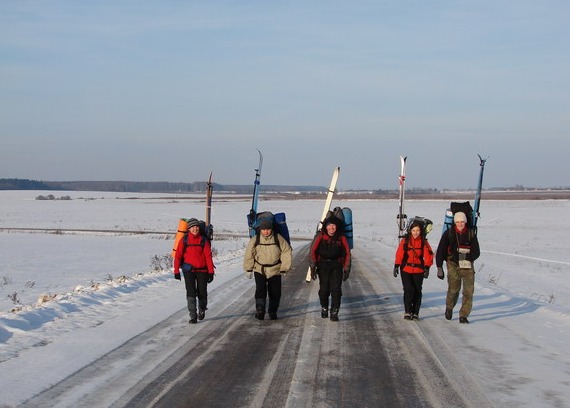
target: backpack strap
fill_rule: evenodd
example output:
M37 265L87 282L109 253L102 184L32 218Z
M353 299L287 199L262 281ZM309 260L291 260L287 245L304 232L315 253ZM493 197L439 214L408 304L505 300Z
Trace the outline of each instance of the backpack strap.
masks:
M415 253L415 248L410 248L409 247L409 237L406 233L406 235L404 239L404 255L402 261L402 266L407 265L411 265L409 266L423 268L424 266L424 252L423 254L425 244L423 236L420 237L421 241L420 254L419 256L420 260L420 264L417 264L407 263L408 256L408 252L410 249L414 251Z
M279 249L281 249L279 241L277 235L278 234L275 228L273 229L273 233L274 243L272 244L261 244L264 245L274 245L278 246ZM254 244L254 248L260 245L260 232L256 232L255 238L256 237Z

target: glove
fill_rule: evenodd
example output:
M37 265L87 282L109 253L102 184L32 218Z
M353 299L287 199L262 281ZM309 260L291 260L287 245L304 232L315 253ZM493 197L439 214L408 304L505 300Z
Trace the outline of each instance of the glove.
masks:
M175 279L180 281L181 279L181 277L180 273L175 273L174 276Z
M444 271L442 267L437 267L437 277L442 280L443 280L445 276Z
M315 266L311 266L310 268L311 272L311 276L313 280L316 280L318 275L317 272L317 268Z
M253 272L251 271L246 271L246 276L248 279L252 279L253 275Z
M350 270L346 269L344 269L343 272L343 281L346 281L349 277L350 274Z
M208 272L207 283L211 283L214 279L215 274L213 273L209 274L211 273L209 273Z
M424 270L424 279L428 279L429 275L429 269L430 269L429 267L425 267Z
M393 271L393 275L396 279L398 277L400 265L396 264L395 263Z

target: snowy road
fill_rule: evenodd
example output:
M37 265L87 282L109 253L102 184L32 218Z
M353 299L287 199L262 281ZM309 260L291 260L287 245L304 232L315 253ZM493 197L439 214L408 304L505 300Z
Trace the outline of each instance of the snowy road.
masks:
M209 296L235 299L230 303L214 302L204 321L196 325L188 325L186 311L182 310L28 402L24 406L59 406L75 400L82 406L157 407L220 406L265 407L334 406L367 407L390 406L427 407L447 407L492 406L449 348L430 327L428 322L408 322L403 320L399 285L399 280L378 277L381 266L371 261L371 254L361 249L354 249L353 273L343 287L343 303L338 324L321 318L317 295L318 283L304 283L307 250L307 246L296 251L294 270L283 279L283 296L278 321L258 321L253 318L253 289L251 282L240 276L215 289ZM105 393L89 391L91 383L104 385ZM391 275L382 270L384 277Z

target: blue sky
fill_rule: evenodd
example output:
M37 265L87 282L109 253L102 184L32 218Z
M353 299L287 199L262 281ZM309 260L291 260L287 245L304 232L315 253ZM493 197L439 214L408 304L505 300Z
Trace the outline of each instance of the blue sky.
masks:
M570 110L570 1L498 1L243 1L4 1L0 2L0 178L28 178L42 180L203 181L212 170L215 181L225 184L251 184L259 148L265 157L261 184L327 185L334 166L342 166L338 188L397 188L400 155L408 156L407 187L468 188L476 185L479 168L477 154L488 157L484 187L524 185L547 187L570 186L569 142Z

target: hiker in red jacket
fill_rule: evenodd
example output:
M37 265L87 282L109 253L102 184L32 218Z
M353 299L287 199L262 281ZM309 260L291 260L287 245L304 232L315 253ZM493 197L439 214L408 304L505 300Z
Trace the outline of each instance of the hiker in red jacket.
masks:
M428 278L429 274L429 270L433 263L434 258L432 249L425 236L422 224L414 221L410 226L409 231L406 235L400 242L395 255L395 262L393 274L396 278L401 269L401 278L404 292L403 297L405 313L403 319L410 320L415 320L419 319L419 313L421 305L423 280Z
M181 280L180 267L184 276L188 308L190 316L190 323L197 323L197 320L203 320L207 309L207 284L212 282L214 278L214 267L210 242L205 235L205 231L201 231L200 223L197 219L193 218L188 221L188 234L179 240L174 261L174 275L177 280ZM198 314L196 310L196 298L198 298Z

